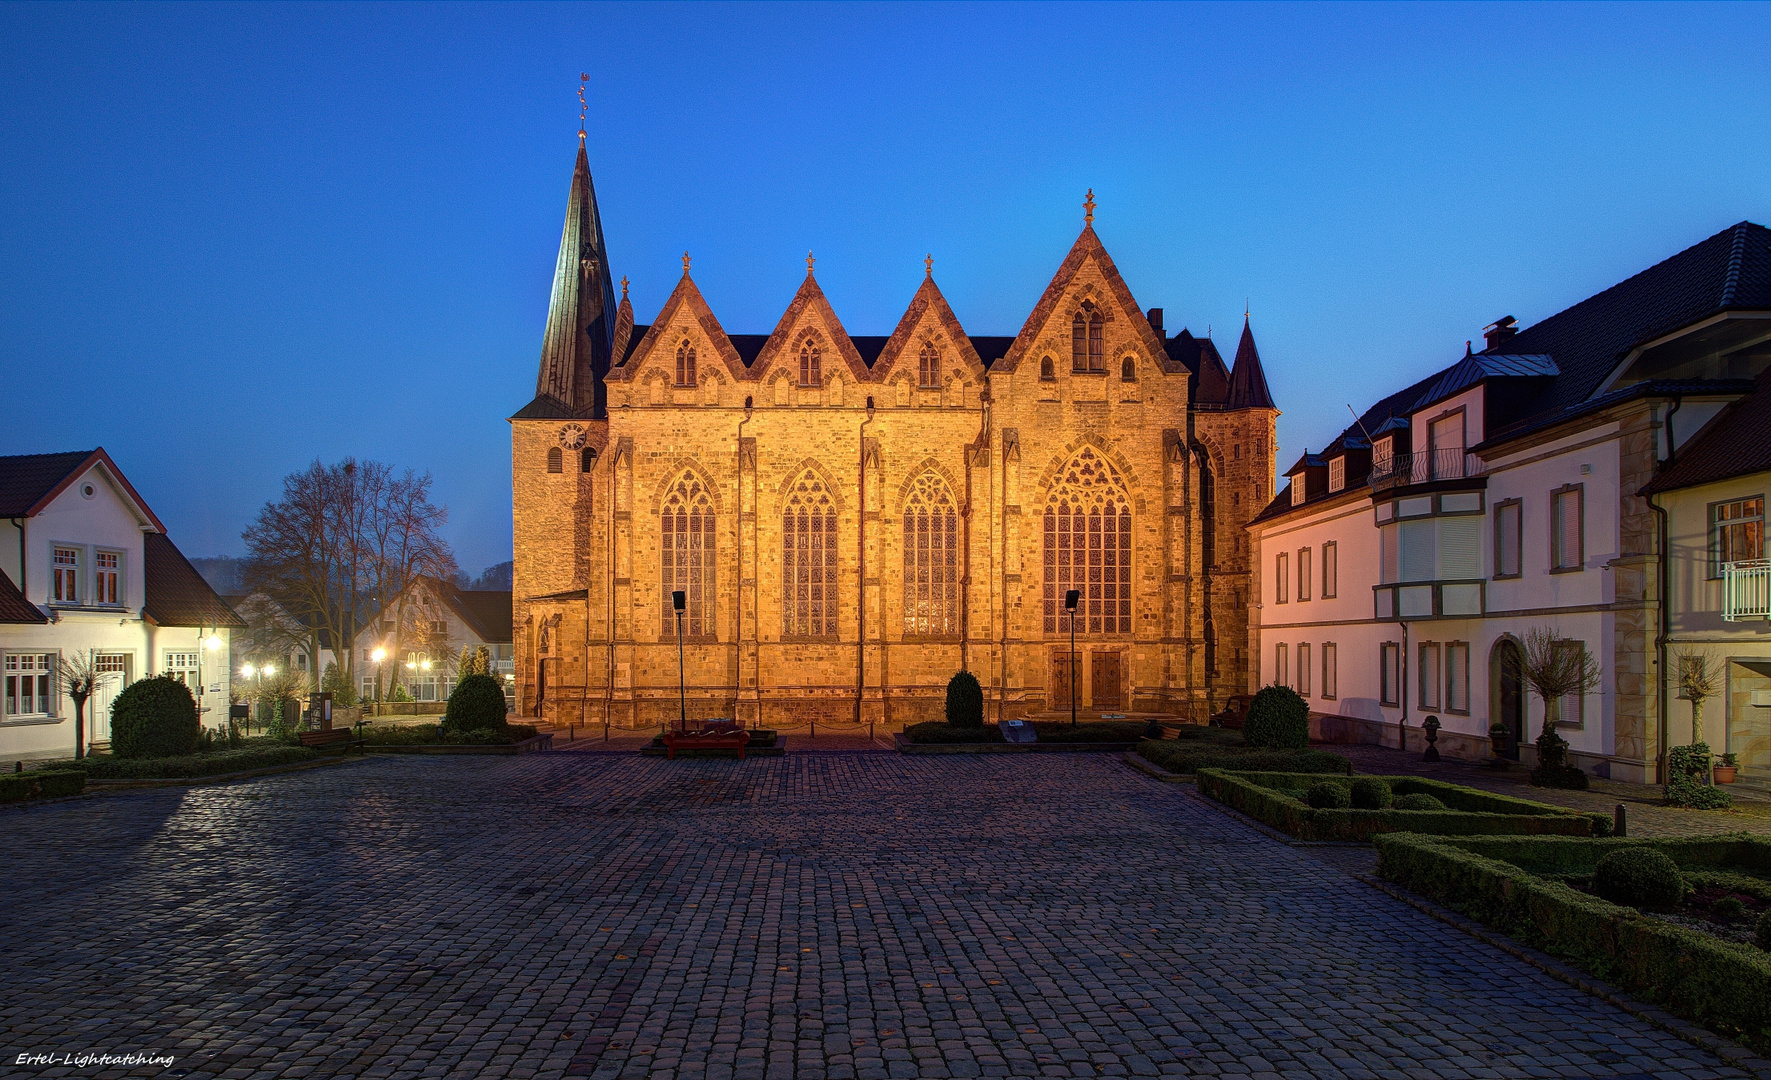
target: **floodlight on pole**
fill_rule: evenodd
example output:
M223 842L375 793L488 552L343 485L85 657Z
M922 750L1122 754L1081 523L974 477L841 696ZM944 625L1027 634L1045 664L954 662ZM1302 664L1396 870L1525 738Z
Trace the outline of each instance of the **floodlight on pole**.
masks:
M1077 723L1077 671L1075 637L1076 612L1079 604L1080 590L1071 589L1066 592L1065 601L1065 609L1069 616L1070 632L1070 647L1069 668L1067 674L1067 680L1069 687L1073 728Z
M679 649L679 730L686 731L686 678L684 672L683 617L686 606L686 591L676 589L672 594L672 606L675 614Z

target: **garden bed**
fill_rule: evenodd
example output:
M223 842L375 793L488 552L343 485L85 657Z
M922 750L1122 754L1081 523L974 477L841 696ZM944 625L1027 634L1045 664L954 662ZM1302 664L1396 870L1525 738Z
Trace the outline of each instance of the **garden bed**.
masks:
M1029 743L1008 743L999 727L993 724L975 728L956 727L939 721L911 725L893 739L899 752L910 754L1062 752L1071 751L1123 751L1138 744L1147 726L1145 721L1094 721L1072 725L1067 721L1029 721L1035 732L1036 741Z
M1740 940L1739 923L1750 925L1771 898L1771 840L1741 835L1707 838L1652 840L1557 837L1442 837L1398 834L1376 837L1379 875L1651 1000L1672 1013L1740 1041L1761 1053L1771 1052L1771 954ZM1669 913L1657 914L1609 902L1584 890L1601 855L1626 847L1647 847L1669 855L1696 893ZM1742 901L1743 914L1721 916L1716 905L1727 896Z
M363 730L362 750L367 753L430 754L457 755L461 754L516 755L551 749L553 733L539 734L533 725L510 724L502 728L480 729L463 732L446 729L440 724L418 724L382 728L368 727Z
M1204 767L1240 771L1330 774L1351 775L1352 763L1344 756L1317 749L1273 749L1248 746L1241 731L1198 726L1181 728L1174 738L1143 741L1135 749L1143 759L1171 774L1194 774Z
M786 748L786 739L778 736L774 729L749 729L750 738L745 748L745 757L771 757L784 755ZM738 751L733 749L694 748L679 747L675 753L675 758L738 758ZM669 750L659 736L641 748L641 755L651 757L670 757Z
M1235 772L1207 767L1198 771L1198 789L1205 795L1299 839L1311 841L1365 841L1381 833L1406 832L1445 835L1548 835L1584 837L1609 834L1612 818L1603 814L1587 814L1443 782L1408 776L1374 777L1386 783L1395 796L1423 794L1438 800L1445 808L1425 810L1313 808L1301 797L1310 786L1325 782L1351 786L1353 778L1330 777L1317 773Z
M74 769L80 771L89 782L98 783L155 780L181 780L295 765L311 762L323 756L322 751L277 743L267 739L254 739L253 745L198 754L152 758L118 758L107 755L90 755L78 761L57 762L36 771L55 769Z

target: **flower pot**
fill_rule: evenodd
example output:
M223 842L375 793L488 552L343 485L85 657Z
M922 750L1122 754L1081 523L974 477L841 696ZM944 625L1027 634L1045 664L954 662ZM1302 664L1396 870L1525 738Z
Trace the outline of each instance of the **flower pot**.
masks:
M1730 784L1736 782L1737 766L1714 765L1713 770L1713 779L1716 784Z

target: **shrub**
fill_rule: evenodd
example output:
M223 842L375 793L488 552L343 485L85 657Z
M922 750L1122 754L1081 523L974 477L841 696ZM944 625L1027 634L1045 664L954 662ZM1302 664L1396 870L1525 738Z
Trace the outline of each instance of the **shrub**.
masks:
M1421 791L1432 793L1448 806L1446 810L1403 814L1390 810L1318 807L1301 804L1295 794L1302 790L1307 802L1308 788L1322 778L1306 774L1269 772L1232 772L1206 767L1196 773L1199 793L1305 841L1365 841L1380 833L1399 832L1478 836L1536 834L1588 837L1609 829L1609 814L1585 814L1442 782L1410 777L1385 777L1393 792L1405 794Z
M1745 908L1745 904L1739 897L1727 896L1719 899L1713 904L1712 909L1716 915L1728 919L1733 919L1742 914Z
M1664 800L1669 805L1705 810L1729 808L1732 803L1732 796L1727 790L1707 783L1711 754L1707 743L1699 742L1686 746L1670 748L1668 752L1668 767L1669 779L1664 789Z
M905 737L913 744L948 744L988 742L997 743L1006 741L997 727L961 728L937 720L907 726L904 730Z
M1598 895L1615 903L1638 907L1668 908L1677 905L1684 897L1685 883L1676 863L1664 853L1647 847L1627 847L1607 853L1597 861L1593 876L1593 888Z
M1535 786L1574 790L1586 790L1589 785L1589 778L1583 770L1566 762L1568 743L1555 734L1553 726L1546 725L1545 730L1536 741L1538 764L1530 773L1531 783Z
M1351 804L1354 809L1369 810L1382 810L1388 808L1393 798L1390 786L1383 780L1376 777L1359 777L1352 782L1350 792Z
M463 678L456 686L449 697L442 724L448 729L461 732L500 729L505 726L507 711L506 698L496 679L489 675L475 674Z
M946 689L945 712L946 722L954 728L979 729L983 727L983 693L976 676L968 671L961 670L951 677Z
M1447 808L1441 800L1430 794L1423 792L1416 792L1397 797L1391 805L1391 809L1409 811L1443 811Z
M141 679L122 690L112 702L111 732L112 755L122 758L145 758L178 756L190 753L196 744L200 728L195 702L189 689L180 681L162 676Z
M1242 744L1236 733L1204 728L1198 730L1211 733L1193 738L1139 742L1136 749L1140 756L1172 772L1195 773L1203 767L1242 771L1351 775L1352 765L1345 757L1325 751L1312 749L1292 750L1256 749ZM1229 736L1230 741L1219 741Z
M85 770L52 768L48 769L35 769L29 772L0 774L0 802L24 801L30 799L80 794L84 787L86 776Z
M1309 746L1308 705L1303 698L1288 687L1273 685L1261 689L1255 696L1250 706L1244 724L1243 733L1248 746L1260 748L1301 749Z
M1756 929L1756 942L1760 949L1771 951L1771 909L1767 909L1759 918Z
M1037 741L1044 743L1136 743L1142 738L1144 725L1135 721L1106 721L1082 723L1073 726L1067 721L1036 721Z
M1305 800L1310 807L1317 809L1346 809L1352 805L1351 796L1347 788L1341 784L1329 781L1318 781L1307 790Z
M267 739L260 739L239 750L220 750L207 754L135 759L85 758L85 775L94 780L179 779L221 774L309 761L321 757L321 752L310 748L278 745Z
M335 706L345 708L355 707L357 700L357 693L350 677L339 670L336 663L328 662L322 675L321 684L322 691L330 693Z

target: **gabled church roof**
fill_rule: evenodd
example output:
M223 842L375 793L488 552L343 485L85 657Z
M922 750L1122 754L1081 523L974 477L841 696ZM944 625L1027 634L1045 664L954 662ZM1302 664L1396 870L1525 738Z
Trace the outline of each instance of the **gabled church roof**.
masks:
M876 359L868 365L883 379L887 378L894 367L902 360L917 327L930 312L958 349L960 361L975 375L981 378L985 370L983 361L933 279L931 270L925 276L891 336L885 339ZM919 357L914 353L905 362L915 365Z
M631 380L652 352L659 347L666 330L681 310L686 307L717 356L734 380L745 378L747 367L745 361L711 310L685 266L685 271L654 322L644 330L644 335L628 357L623 358L621 367L610 373L611 379ZM669 342L661 346L669 349ZM625 294L622 303L627 306Z
M536 400L518 416L564 411L566 415L601 418L606 412L602 378L611 365L615 334L616 306L606 249L582 132L554 276L537 380Z
M1004 371L1013 372L1031 349L1038 334L1052 316L1067 287L1090 257L1097 262L1113 300L1132 321L1133 332L1142 339L1147 353L1153 357L1168 358L1164 344L1146 318L1090 223L1085 226L1031 313L1002 361Z
M1262 408L1271 409L1276 407L1270 393L1247 316L1230 376L1225 403L1229 409Z
M789 339L808 308L818 315L831 336L831 351L847 365L853 378L858 381L866 380L869 366L859 353L816 281L812 268L808 265L806 277L751 367L752 378L763 378L776 359L794 348L796 341Z

